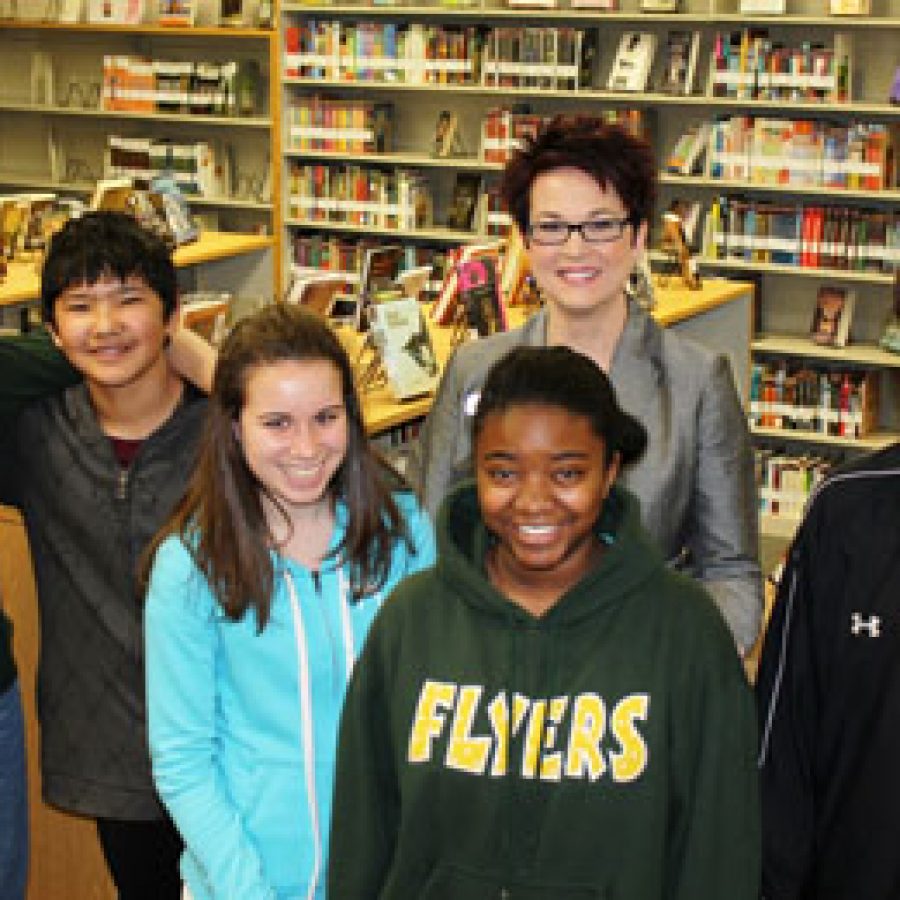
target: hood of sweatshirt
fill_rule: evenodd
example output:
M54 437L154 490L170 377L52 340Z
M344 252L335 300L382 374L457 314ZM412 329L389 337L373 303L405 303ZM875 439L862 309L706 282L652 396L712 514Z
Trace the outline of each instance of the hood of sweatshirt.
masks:
M437 576L453 587L463 602L510 622L520 621L552 627L564 624L573 624L607 606L620 603L652 578L657 577L664 564L662 556L640 522L638 501L627 489L615 484L607 499L595 528L606 549L599 566L560 597L556 604L538 619L493 587L485 576L485 555L494 539L485 526L480 513L474 481L468 481L453 490L443 502L436 519L436 532L438 547Z

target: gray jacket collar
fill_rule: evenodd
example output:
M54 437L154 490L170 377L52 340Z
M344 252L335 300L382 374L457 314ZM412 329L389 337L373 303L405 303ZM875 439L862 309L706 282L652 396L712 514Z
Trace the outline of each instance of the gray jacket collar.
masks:
M633 385L637 389L628 393L636 393L643 384L651 388L663 381L663 329L634 301L629 298L626 323L615 349L609 375L617 390L622 390L625 385ZM522 327L524 343L531 346L544 346L547 342L548 316L546 306L526 321Z
M66 413L73 423L73 427L81 440L87 445L101 446L110 444L110 440L101 427L94 409L86 383L82 382L67 389L61 397ZM186 381L181 396L172 413L146 440L155 442L156 438L164 439L173 428L172 424L180 415L182 410L196 399L201 399L204 395Z

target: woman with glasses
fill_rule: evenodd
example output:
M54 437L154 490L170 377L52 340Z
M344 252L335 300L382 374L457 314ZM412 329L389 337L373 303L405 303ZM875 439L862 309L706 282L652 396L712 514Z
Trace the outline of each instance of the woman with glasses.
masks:
M716 601L742 653L754 643L762 607L757 548L756 503L752 461L745 419L727 359L659 325L626 294L628 279L646 245L656 190L656 164L648 143L624 130L592 118L559 116L512 158L504 173L500 192L526 241L532 271L545 302L544 309L518 329L462 345L449 362L411 463L411 475L432 514L457 480L471 474L471 422L486 374L492 364L516 345L565 345L581 352L607 372L624 408L642 422L650 437L644 458L623 472L623 482L640 499L641 519L669 561L699 578Z

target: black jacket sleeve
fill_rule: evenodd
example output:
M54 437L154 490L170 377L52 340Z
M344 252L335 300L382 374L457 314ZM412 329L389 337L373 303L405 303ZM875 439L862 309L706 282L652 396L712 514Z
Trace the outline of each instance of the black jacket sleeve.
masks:
M764 643L756 686L761 746L759 755L763 845L763 900L791 900L806 896L804 888L813 864L814 814L814 793L813 770L819 712L816 670L816 626L812 596L815 589L809 573L816 571L811 555L816 540L810 536L815 530L815 519L807 519L790 550Z
M41 328L26 334L0 338L0 425L4 425L28 402L59 391L77 382L80 377L54 345L45 329Z
M18 504L18 468L16 442L16 417L27 403L62 390L78 381L80 377L54 346L48 333L42 328L27 334L0 338L0 503Z

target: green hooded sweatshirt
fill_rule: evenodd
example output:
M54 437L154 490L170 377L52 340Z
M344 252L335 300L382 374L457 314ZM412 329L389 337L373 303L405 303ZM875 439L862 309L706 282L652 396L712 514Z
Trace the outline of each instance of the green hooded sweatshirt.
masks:
M597 528L607 546L601 564L538 619L499 593L485 577L484 555L489 541L471 483L450 494L437 518L438 563L400 584L377 617L351 681L341 726L330 855L329 900L757 900L759 893L759 838L755 719L751 697L730 634L710 598L692 581L669 571L639 523L636 500L621 488L613 488Z

